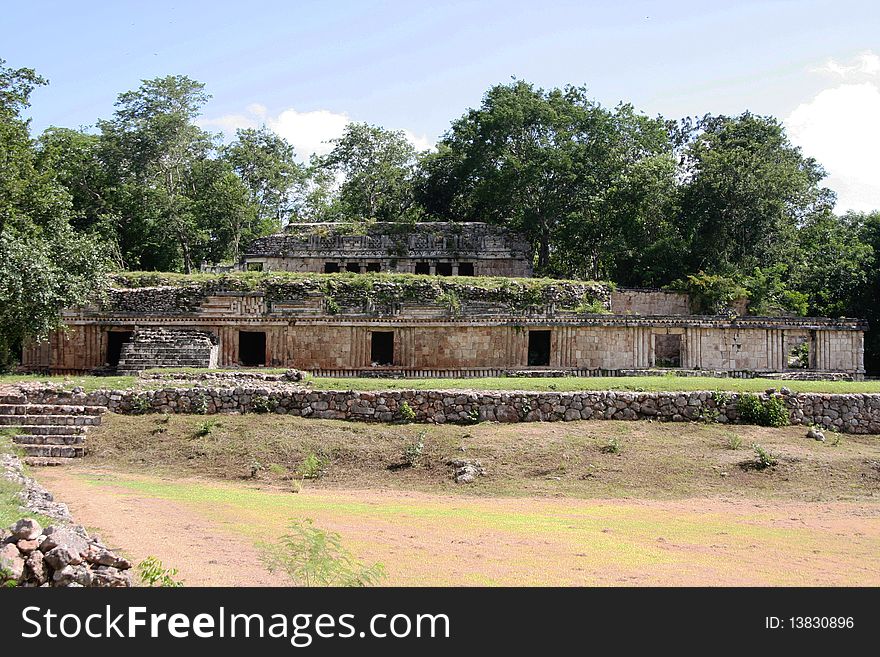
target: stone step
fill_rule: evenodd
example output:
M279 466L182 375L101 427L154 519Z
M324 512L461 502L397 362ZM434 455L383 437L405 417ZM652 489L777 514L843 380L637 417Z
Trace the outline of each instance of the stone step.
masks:
M33 467L47 467L67 465L76 461L76 458L62 457L42 457L30 456L23 459L26 464Z
M25 451L25 456L30 457L54 458L58 457L67 458L76 458L84 456L86 448L82 446L36 445L22 445L21 448Z
M28 404L18 405L0 404L0 416L7 415L99 415L106 412L106 408L99 406L91 406L60 404Z
M8 415L0 415L0 426L7 426L12 427L32 425L40 425L63 426L67 425L86 426L84 425L96 426L101 423L101 415L79 415L81 416L64 415L36 414L38 415L22 415L18 416Z
M23 434L34 435L61 435L84 434L90 429L86 426L72 426L64 425L60 426L42 425L18 425L15 429Z
M13 436L13 443L20 445L83 445L85 437L84 433L75 435L17 435Z
M0 404L23 404L27 403L27 399L24 395L16 394L4 394L0 396Z
M199 355L173 354L171 355L152 356L146 355L134 355L120 359L119 363L153 362L162 361L185 361L200 362L209 360L209 355Z

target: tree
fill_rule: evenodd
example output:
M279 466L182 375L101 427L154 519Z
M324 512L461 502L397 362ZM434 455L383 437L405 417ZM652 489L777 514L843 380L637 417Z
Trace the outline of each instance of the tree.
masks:
M280 228L289 217L292 209L292 195L295 189L302 189L307 183L307 175L305 167L296 162L294 149L286 140L264 127L259 129L241 129L237 131L235 141L223 149L222 156L230 165L248 191L248 200L254 211L248 215L233 214L234 221L229 227L233 260L238 261L241 243Z
M188 210L191 173L194 166L208 157L213 145L211 136L193 123L202 106L210 97L204 90L204 84L179 75L143 81L139 88L119 95L113 120L98 122L111 165L122 174L122 200L131 221L148 217L176 240L184 271L190 273L194 266L193 237L197 228Z
M416 150L409 142L402 131L390 131L380 127L363 123L348 124L341 138L334 140L334 148L329 154L315 160L314 167L329 172L342 179L338 193L338 210L342 218L352 220L369 220L396 221L412 216L414 210L412 184L417 157Z
M29 98L34 87L47 83L31 69L9 69L0 59L0 162L3 166L3 174L0 178L0 365L9 364L27 341L44 339L50 331L61 326L60 313L63 308L82 303L98 288L105 263L94 241L73 231L69 223L71 201L66 191L55 179L52 173L39 170L36 165L36 148L29 135L28 122L20 113L29 106Z
M546 91L521 81L489 88L479 109L473 109L456 121L439 142L437 153L425 158L423 175L418 186L418 198L429 213L457 220L484 220L507 224L528 234L537 246L537 271L572 276L603 277L622 271L638 249L637 244L664 232L663 207L672 196L674 168L668 134L662 121L641 116L629 105L620 105L611 112L588 98L585 88L571 87Z
M688 242L691 270L728 271L740 268L766 267L778 262L791 262L798 228L813 215L831 210L834 202L833 192L818 185L826 173L814 159L805 157L788 139L780 122L773 118L757 116L747 112L738 117L706 116L694 125L690 141L683 149L682 184L679 219Z

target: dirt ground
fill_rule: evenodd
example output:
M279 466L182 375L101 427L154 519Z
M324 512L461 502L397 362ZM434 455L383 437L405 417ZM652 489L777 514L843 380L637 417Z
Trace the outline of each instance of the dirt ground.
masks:
M341 533L344 544L366 562L383 562L392 585L880 585L880 506L875 501L845 502L776 501L698 497L669 500L580 499L545 497L479 497L410 491L308 488L296 494L267 483L206 480L178 475L161 477L84 464L36 471L39 480L70 506L76 518L136 561L152 554L177 569L187 585L287 585L286 581L267 572L260 564L257 542L280 535L290 518L313 518L317 526Z

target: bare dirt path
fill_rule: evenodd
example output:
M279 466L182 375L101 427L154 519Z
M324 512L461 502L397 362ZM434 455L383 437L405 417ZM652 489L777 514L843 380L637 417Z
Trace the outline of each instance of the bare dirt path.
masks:
M714 498L673 500L589 500L544 497L514 498L478 497L381 490L308 489L298 494L242 483L225 483L178 477L163 478L77 465L37 472L38 479L70 506L76 518L137 560L152 554L178 569L187 585L285 585L260 567L255 542L279 535L290 517L311 517L321 527L340 532L345 544L365 560L384 563L389 585L880 585L880 505L874 502L801 503Z
M97 533L107 545L116 548L137 563L148 556L158 556L167 567L178 568L187 586L276 586L285 584L260 565L258 552L253 543L218 523L207 520L203 515L182 504L131 495L121 495L113 491L96 491L78 478L69 476L66 468L36 471L39 479L51 486L56 498L68 504L77 521Z

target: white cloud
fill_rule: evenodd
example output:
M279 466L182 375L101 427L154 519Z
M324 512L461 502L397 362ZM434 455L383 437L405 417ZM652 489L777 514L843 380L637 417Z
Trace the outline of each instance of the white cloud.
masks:
M276 116L269 115L267 108L260 104L254 103L247 106L244 113L232 114L201 120L198 124L207 129L219 129L230 139L238 128L256 128L265 125L284 138L294 147L298 156L304 161L308 161L312 155L324 155L332 151L332 140L341 136L346 126L351 120L347 114L323 110L300 112L292 108L284 110ZM425 150L434 146L426 136L418 136L405 128L403 132L408 141L418 150Z
M299 112L293 109L283 110L276 118L268 118L267 125L294 146L298 155L307 161L313 154L322 155L329 153L332 148L330 141L341 136L350 119L346 114L322 110L306 112Z
M803 149L804 154L816 158L830 174L823 183L838 193L837 211L841 213L851 210L866 211L880 209L880 120L880 57L868 51L857 56L851 63L843 64L830 60L819 70L849 79L861 77L863 81L840 84L823 90L810 100L798 106L784 121L792 141Z
M849 63L844 64L832 59L827 60L824 64L818 67L811 69L812 72L828 74L847 79L851 79L866 76L877 76L880 72L880 56L869 50L861 52Z

